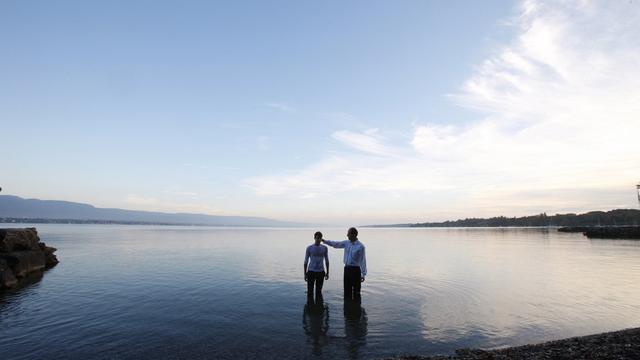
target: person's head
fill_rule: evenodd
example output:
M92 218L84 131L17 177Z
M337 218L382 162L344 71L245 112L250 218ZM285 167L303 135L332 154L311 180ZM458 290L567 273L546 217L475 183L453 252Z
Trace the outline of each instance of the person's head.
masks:
M358 232L358 230L354 227L352 227L348 229L347 236L349 240L353 242L357 240Z
M323 236L324 235L320 232L318 231L314 233L314 238L316 245L319 245Z

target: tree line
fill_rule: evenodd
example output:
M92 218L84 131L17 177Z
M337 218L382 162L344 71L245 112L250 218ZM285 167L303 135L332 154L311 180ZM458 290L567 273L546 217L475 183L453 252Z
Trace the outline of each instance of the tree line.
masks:
M441 222L430 222L409 224L410 227L508 227L551 226L611 226L634 225L640 225L640 210L630 209L617 209L608 211L594 211L581 214L561 214L549 215L542 213L538 215L519 217L507 217L503 216L488 218L470 218Z

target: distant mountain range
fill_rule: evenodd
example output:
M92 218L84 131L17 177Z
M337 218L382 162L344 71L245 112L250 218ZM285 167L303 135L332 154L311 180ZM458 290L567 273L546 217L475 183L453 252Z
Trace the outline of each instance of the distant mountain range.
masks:
M549 216L545 213L537 215L521 217L507 217L503 216L488 218L469 218L452 221L399 224L391 225L372 225L369 227L511 227L544 226L609 226L640 225L640 210L634 209L616 209L608 211L594 211L581 214L557 214Z
M98 208L88 204L53 200L25 199L20 197L7 195L0 195L0 222L62 223L104 223L139 224L186 225L226 226L290 227L308 225L306 224L275 220L261 217L225 216L185 213L168 213L130 210L111 208Z

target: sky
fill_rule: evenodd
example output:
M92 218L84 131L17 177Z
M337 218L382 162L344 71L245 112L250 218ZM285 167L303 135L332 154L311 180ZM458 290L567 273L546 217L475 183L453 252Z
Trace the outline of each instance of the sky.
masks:
M405 223L503 215L549 214L639 207L635 189L640 176L640 1L623 0L595 1L321 1L0 1L0 184L4 195L83 202L97 206L156 211L257 216L319 224Z

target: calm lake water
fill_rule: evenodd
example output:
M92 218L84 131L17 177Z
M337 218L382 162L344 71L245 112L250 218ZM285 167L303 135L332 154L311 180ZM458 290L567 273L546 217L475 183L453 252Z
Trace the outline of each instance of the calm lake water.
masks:
M369 274L363 286L362 308L345 312L342 300L342 250L330 249L331 279L325 282L324 297L328 307L322 312L305 312L306 290L302 269L305 247L311 243L314 230L323 230L326 239L343 239L347 229L283 229L76 225L37 225L42 241L56 248L60 264L23 288L0 295L0 347L4 359L163 359L236 358L374 358L402 354L448 354L461 347L501 347L640 326L640 242L619 240L588 240L580 234L565 234L541 229L360 229L360 240L366 245Z

